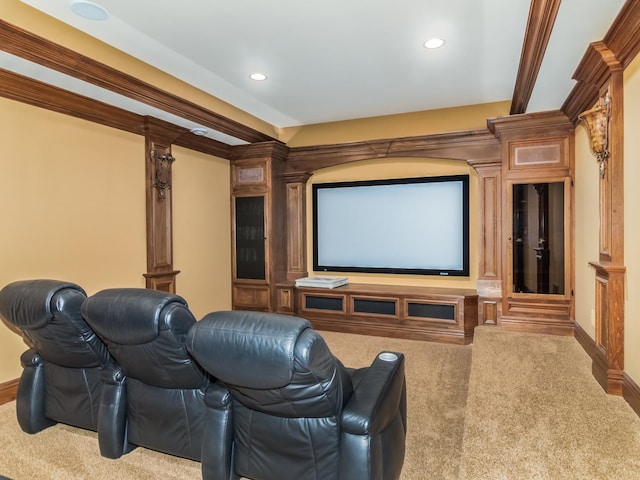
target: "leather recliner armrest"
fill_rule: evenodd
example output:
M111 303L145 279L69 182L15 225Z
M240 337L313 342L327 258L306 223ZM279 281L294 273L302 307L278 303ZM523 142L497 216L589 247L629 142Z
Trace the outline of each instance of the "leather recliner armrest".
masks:
M342 412L341 421L342 430L346 433L357 435L373 435L381 432L395 419L399 411L404 417L406 413L406 387L404 367L404 354L395 352L383 352L378 355L355 388L353 393ZM403 417L403 422L406 426L406 421Z
M404 356L400 353L382 352L365 371L360 381L356 384L352 395L343 409L341 420L342 429L340 463L338 479L343 480L399 480L404 459L406 431L406 382L404 370Z
M135 447L127 442L127 405L126 376L120 367L112 367L103 369L102 376L102 389L98 420L98 436L100 452L103 457L117 459Z
M211 383L205 394L204 400L208 410L203 434L201 463L203 480L233 480L241 478L234 474L233 457L233 406L231 393L219 383Z
M46 417L45 412L45 393L44 360L36 350L32 348L25 351L20 358L23 369L17 392L16 405L17 416L18 422L23 431L30 434L34 434L56 423L56 422Z

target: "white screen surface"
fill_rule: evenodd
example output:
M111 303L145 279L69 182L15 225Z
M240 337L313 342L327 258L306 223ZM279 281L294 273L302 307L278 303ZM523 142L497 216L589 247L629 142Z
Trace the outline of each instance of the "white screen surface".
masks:
M315 196L314 265L321 270L340 269L354 267L355 272L361 269L424 270L431 274L446 274L450 271L461 271L465 269L465 214L464 180L430 181L419 182L412 179L409 183L369 184L327 184L335 186L326 188L316 185Z

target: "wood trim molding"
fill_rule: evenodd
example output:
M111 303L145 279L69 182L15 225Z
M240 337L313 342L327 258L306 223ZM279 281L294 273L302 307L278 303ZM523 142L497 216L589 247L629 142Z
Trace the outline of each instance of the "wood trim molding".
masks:
M640 387L627 373L623 373L623 397L632 408L639 417L640 415Z
M525 113L530 99L555 21L560 4L560 0L532 0L528 20L512 101L510 115Z
M582 347L585 352L590 356L592 360L596 358L599 354L595 341L590 336L582 327L581 325L576 322L574 329L574 337Z
M624 69L631 63L640 51L640 3L636 0L627 0L616 18L611 25L603 40L603 41L611 50Z
M46 67L71 76L186 119L193 121L204 126L248 142L260 142L274 140L270 136L153 86L134 77L18 27L0 19L0 48L9 53Z
M598 348L595 340L591 338L583 328L575 321L574 330L574 337L579 343L592 360L592 375L605 391L607 391L608 380L606 352L602 348Z
M587 49L572 78L576 80L576 84L563 104L561 109L576 125L578 121L578 115L595 104L601 92L609 81L609 73L610 64L617 63L623 71L640 51L640 3L636 0L627 0L601 42L594 42Z
M474 130L458 132L390 139L291 148L287 161L287 171L291 173L297 172L301 173L310 172L322 168L356 161L377 158L402 157L428 157L464 160L474 164L493 163L500 161L500 143L488 130Z
M0 68L0 83L2 87L0 91L0 96L45 109L137 134L143 134L143 116L94 100L6 70Z
M264 158L262 157L274 158L280 160L286 160L289 153L289 148L283 143L279 141L268 141L259 143L235 146L231 147L228 159L233 160L245 160L255 158Z
M145 288L171 293L176 293L176 276L181 272L176 270L171 271L154 273L147 273L143 274L146 280Z
M595 342L578 323L576 323L574 333L575 338L584 350L591 358L593 363L592 368L594 372L594 377L598 378L596 370L601 362L603 357L602 353L597 347ZM627 373L623 373L622 378L622 392L623 397L639 417L640 415L640 387Z
M0 405L8 403L15 400L17 395L17 391L19 382L19 378L14 379L0 384Z
M0 83L3 87L0 91L0 96L34 106L88 121L139 135L144 135L145 121L147 117L71 92L0 68ZM196 135L178 126L172 125L172 128L181 133L172 143L179 146L222 158L228 159L232 147L216 140ZM155 119L158 123L163 121Z
M614 53L602 42L591 43L576 70L573 77L577 82L573 89L561 107L561 111L565 112L575 126L579 120L578 117L580 113L590 108L596 103L601 92L609 82L613 71L620 68L619 63L616 58Z
M555 136L568 135L573 132L574 126L568 117L561 111L549 111L545 112L540 112L492 118L487 120L487 125L490 131L499 139L507 139L513 137L520 139L524 139L528 137L533 137L538 138L542 136L551 134Z

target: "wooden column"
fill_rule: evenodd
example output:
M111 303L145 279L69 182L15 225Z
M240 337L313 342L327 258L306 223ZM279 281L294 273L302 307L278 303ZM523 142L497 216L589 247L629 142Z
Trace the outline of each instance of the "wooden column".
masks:
M479 163L469 161L478 174L478 180L479 190L478 194L479 216L479 238L478 253L479 257L477 286L478 294L478 324L498 325L501 314L502 292L501 238L502 234L502 164L499 157L496 161Z
M600 159L599 218L600 228L598 261L588 262L595 270L596 310L596 355L592 365L593 375L608 394L623 395L624 369L624 287L626 267L624 265L624 179L623 142L624 138L623 111L624 99L623 66L610 49L602 42L593 42L585 55L574 76L577 81L583 82L597 92L597 102L608 106L607 154L604 160Z
M307 276L306 233L306 184L311 175L310 173L296 173L284 173L284 180L286 184L287 227L287 264L286 281L292 282L299 278Z
M179 272L173 269L172 216L172 165L175 160L171 152L171 144L180 135L180 131L163 122L147 117L145 121L145 144L146 212L147 252L147 272L143 275L146 279L146 288L174 293L176 289L176 277Z
M596 293L596 345L598 352L592 366L594 376L609 394L623 395L624 355L624 291L626 267L624 265L624 200L623 151L623 68L608 49L602 47L598 50L607 66L610 76L608 86L601 91L600 98L606 98L609 105L609 115L608 156L601 166L600 172L599 195L600 200L599 213L600 232L599 239L599 261L590 262L596 273L595 283Z

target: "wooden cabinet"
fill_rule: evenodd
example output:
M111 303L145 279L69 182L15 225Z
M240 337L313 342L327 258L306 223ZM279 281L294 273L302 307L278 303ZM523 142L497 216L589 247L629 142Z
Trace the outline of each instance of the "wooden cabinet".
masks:
M284 183L282 179L287 148L276 142L257 145L248 145L236 150L237 157L231 160L232 276L232 308L249 310L274 311L280 303L277 284L283 274L286 263L286 229Z
M362 284L350 284L336 289L304 288L296 288L297 302L296 313L312 322L316 328L343 332L435 341L459 344L467 344L472 341L474 328L478 323L478 296L475 290Z
M503 255L503 290L500 323L505 328L545 333L573 334L573 292L573 255L571 249L573 234L573 126L561 113L496 120L493 125L501 141L503 161L502 175L505 204L503 211L503 233L505 240Z

